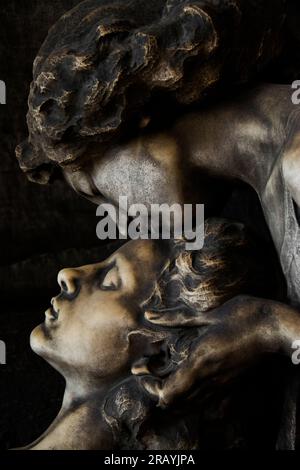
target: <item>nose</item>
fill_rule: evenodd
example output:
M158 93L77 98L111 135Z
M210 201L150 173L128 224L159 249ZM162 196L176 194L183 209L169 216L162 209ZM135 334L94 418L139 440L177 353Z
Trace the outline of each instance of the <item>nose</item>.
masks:
M75 269L64 269L59 272L58 277L58 283L61 288L62 291L69 295L73 295L77 292L79 285L80 275L79 270Z

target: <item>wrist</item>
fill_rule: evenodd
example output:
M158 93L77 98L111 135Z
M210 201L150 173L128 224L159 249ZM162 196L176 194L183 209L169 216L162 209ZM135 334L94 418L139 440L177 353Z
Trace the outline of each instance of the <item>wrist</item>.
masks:
M295 349L295 342L298 341L300 345L300 311L292 307L282 304L276 304L274 312L274 317L276 324L276 330L275 339L277 346L277 352L285 355L291 357Z

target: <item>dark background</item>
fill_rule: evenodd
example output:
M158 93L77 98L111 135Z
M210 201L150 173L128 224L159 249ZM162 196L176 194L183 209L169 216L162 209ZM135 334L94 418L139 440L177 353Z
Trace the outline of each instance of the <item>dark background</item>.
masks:
M59 293L56 281L57 272L63 267L84 264L106 257L109 247L101 247L96 237L96 207L79 197L62 182L56 182L50 187L43 187L30 183L19 169L14 153L15 146L26 137L27 98L32 74L32 63L50 26L65 12L77 4L78 0L1 0L0 7L1 26L0 33L0 79L5 81L7 89L7 104L0 106L0 318L0 339L5 341L7 346L7 366L0 366L0 448L23 445L33 440L45 429L55 416L59 407L64 384L60 376L43 361L33 354L28 346L31 329L42 321L44 312L48 307L50 297Z
M0 450L27 444L40 435L52 421L59 409L64 386L62 378L42 360L33 354L29 347L29 336L32 329L41 322L51 296L57 294L56 279L57 273L62 267L83 264L104 258L112 249L111 245L101 246L95 235L96 226L95 207L90 203L80 198L62 182L55 182L52 186L44 187L30 183L19 169L14 154L15 146L26 137L26 125L27 97L31 79L32 63L49 28L62 14L77 4L79 0L0 0L0 79L5 81L7 88L7 104L0 106L0 330L0 339L7 343L7 366L0 366ZM280 59L271 65L263 78L281 82L300 78L300 36L297 17L293 10L300 10L299 1L290 1L291 15L287 29L285 50ZM241 219L255 220L255 228L259 227L262 237L271 244L257 200L243 188L234 192L226 213ZM262 422L257 428L263 433ZM275 378L272 386L277 387ZM249 393L256 392L251 388Z

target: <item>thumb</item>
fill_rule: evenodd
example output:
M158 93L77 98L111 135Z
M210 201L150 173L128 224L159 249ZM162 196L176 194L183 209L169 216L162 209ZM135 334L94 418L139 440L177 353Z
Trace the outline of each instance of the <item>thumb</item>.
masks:
M193 326L197 327L204 326L208 325L212 323L209 313L196 311L194 312L188 312L187 310L181 309L175 308L177 309L167 309L159 311L145 311L145 318L150 322L159 325L169 327L180 327Z
M167 406L164 402L163 397L163 381L160 379L150 375L146 375L139 378L139 382L142 388L156 401L157 401L157 406L159 406L163 408Z

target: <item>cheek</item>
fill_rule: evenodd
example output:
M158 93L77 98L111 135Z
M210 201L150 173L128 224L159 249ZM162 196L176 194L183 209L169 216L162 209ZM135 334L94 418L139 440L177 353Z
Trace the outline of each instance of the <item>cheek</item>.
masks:
M176 170L172 168L165 168L158 162L146 159L133 159L132 156L123 155L112 159L104 164L102 163L94 168L94 181L100 192L117 204L119 196L127 196L128 205L144 203L148 208L150 204L172 203L181 201L181 193L179 181ZM122 167L122 173L115 171Z
M117 319L109 321L103 321L98 324L91 322L74 322L65 329L61 329L56 337L56 344L59 345L60 353L67 363L76 367L82 367L95 373L103 373L108 374L116 372L127 364L129 359L129 346L127 338L127 334L128 328L124 322Z

